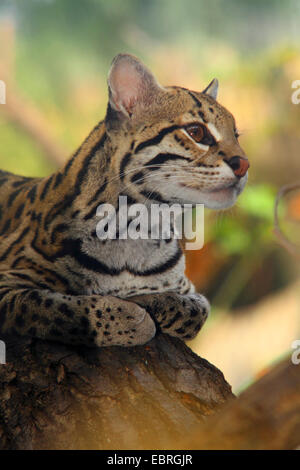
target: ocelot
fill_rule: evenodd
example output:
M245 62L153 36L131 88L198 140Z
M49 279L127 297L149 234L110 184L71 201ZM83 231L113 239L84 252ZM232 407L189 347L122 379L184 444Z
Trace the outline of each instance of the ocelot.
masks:
M173 235L168 239L99 239L96 232L97 206L109 202L118 212L119 196L126 196L129 206L134 203L149 204L161 203L202 204L209 208L217 209L231 206L246 185L249 163L238 141L238 134L233 116L216 101L218 82L214 79L202 93L175 86L163 87L137 58L128 54L120 54L113 60L108 79L109 100L105 119L99 122L79 148L60 170L45 178L30 178L14 175L4 171L0 172L0 329L3 334L24 335L73 344L83 344L88 346L133 345L146 344L158 330L188 340L196 335L208 316L209 304L205 297L194 292L194 287L185 276L185 258L179 242Z

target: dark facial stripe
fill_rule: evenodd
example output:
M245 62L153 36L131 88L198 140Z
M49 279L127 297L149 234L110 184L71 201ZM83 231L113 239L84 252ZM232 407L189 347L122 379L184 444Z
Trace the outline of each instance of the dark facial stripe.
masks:
M129 152L130 153L126 153L122 159L120 166L120 170L119 175L120 175L120 179L123 180L125 176L124 171L129 162L131 157L131 153Z
M165 163L169 160L183 160L189 162L193 161L190 158L175 154L164 153L160 153L155 157L153 158L144 165L146 167L151 167L151 165L161 165ZM153 168L149 168L152 172L160 168L154 167Z
M168 127L161 130L156 136L141 143L136 147L135 152L136 153L140 152L143 149L149 146L153 146L156 145L161 142L162 139L168 134L172 132L177 129L181 128L181 126L175 125Z
M143 183L143 179L144 175L143 172L138 172L136 173L131 177L131 181L132 183L141 184Z
M174 131L175 130L180 128L180 126L176 125L174 125L167 128L161 130L156 136L141 143L137 146L134 152L135 154L139 152L143 149L149 146L153 146L156 145L161 142L165 135ZM129 151L128 153L126 153L121 162L120 167L120 179L123 180L125 175L124 171L126 167L129 163L132 155Z

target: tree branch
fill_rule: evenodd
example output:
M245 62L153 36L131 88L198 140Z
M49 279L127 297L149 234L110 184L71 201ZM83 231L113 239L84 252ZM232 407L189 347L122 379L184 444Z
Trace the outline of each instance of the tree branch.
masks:
M272 370L242 393L238 399L231 402L223 407L218 414L208 419L206 423L197 432L196 429L192 440L185 441L184 448L195 449L293 449L300 445L300 365L294 365L289 358L275 366Z
M160 334L145 346L129 348L116 347L97 349L75 348L60 344L17 338L7 338L7 365L0 365L0 449L128 449L165 448L170 445L174 446L202 422L204 417L214 412L225 402L233 397L230 387L219 370L193 353L182 341Z

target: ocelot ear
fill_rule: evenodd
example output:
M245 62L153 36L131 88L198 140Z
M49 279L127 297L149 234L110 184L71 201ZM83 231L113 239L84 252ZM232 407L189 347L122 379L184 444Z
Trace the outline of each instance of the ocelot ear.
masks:
M129 54L119 54L113 59L110 71L108 76L109 98L112 108L122 113L127 116L131 116L136 110L147 106L152 102L157 92L162 89L150 71L135 57Z
M208 95L214 99L216 100L217 98L218 88L219 84L217 79L215 77L209 84L202 92L203 93Z

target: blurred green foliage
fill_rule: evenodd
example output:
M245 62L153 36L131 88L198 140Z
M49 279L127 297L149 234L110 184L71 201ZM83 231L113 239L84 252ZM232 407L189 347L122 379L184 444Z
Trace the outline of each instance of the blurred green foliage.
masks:
M264 245L270 243L273 237L271 232L274 216L274 202L276 194L275 187L260 184L254 187L249 187L240 197L238 202L239 212L239 217L227 217L222 224L216 224L214 231L214 239L225 253L229 255L240 254L245 251L251 255L253 251L265 249Z
M240 196L234 216L228 214L215 223L210 219L207 225L207 240L217 245L219 253L226 258L227 262L223 273L217 283L219 287L216 290L216 284L209 289L214 305L233 309L249 302L253 302L266 293L266 289L270 289L284 285L291 275L287 268L282 273L279 267L283 264L281 252L274 239L273 229L274 211L274 203L276 195L275 186L259 184L249 188ZM263 291L259 292L258 285L255 281L257 272L266 262L266 269L271 257L275 260L274 271L275 276L271 280L271 285L265 284ZM252 278L253 282L252 288L248 283ZM261 282L261 276L257 282Z

